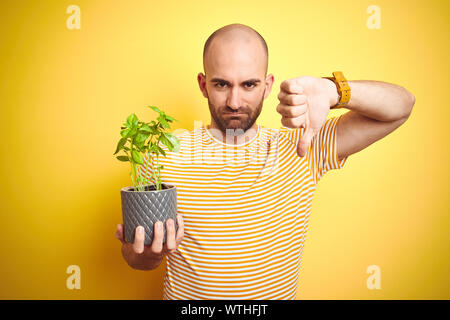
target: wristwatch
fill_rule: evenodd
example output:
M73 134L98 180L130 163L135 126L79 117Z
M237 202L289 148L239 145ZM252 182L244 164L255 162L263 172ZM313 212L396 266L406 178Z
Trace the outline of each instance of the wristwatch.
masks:
M341 71L336 71L332 73L334 77L322 77L330 80L334 82L337 88L337 89L339 96L339 100L337 104L333 106L330 107L330 109L334 109L343 107L349 103L351 96L351 90L346 79Z

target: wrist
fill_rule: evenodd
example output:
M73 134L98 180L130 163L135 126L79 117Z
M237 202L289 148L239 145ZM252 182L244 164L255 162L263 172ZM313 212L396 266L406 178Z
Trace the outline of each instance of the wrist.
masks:
M144 255L135 254L134 259L134 267L132 268L139 270L153 270L157 268L162 262L164 256L163 255L155 257L151 257L151 258L143 256Z
M335 106L339 101L340 99L340 97L338 93L337 88L335 84L332 80L324 78L321 80L323 80L326 88L327 94L329 98L329 107Z

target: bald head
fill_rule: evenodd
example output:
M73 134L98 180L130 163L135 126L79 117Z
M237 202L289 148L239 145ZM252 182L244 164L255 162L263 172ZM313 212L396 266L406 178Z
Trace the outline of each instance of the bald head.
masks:
M264 74L267 74L268 62L268 47L263 37L255 30L243 24L229 24L217 30L211 34L204 45L203 56L203 63L205 74L212 59L212 56L232 51L234 49L238 49L248 55L253 56L257 56L258 60L262 62L262 66L264 69Z

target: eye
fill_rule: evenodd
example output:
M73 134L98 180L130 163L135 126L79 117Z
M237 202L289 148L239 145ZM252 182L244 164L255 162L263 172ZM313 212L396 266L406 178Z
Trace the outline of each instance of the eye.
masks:
M248 88L252 88L256 85L254 83L248 82L249 83L245 83L245 86Z
M227 83L219 82L218 83L217 82L215 86L221 88L223 88L223 85L227 85L225 84Z

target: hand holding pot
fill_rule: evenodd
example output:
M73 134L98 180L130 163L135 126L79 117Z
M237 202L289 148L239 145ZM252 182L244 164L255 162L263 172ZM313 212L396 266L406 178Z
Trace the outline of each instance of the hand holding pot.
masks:
M163 260L164 255L175 252L178 246L181 242L184 235L184 223L181 215L177 214L177 219L178 229L176 233L173 219L168 219L166 222L167 238L165 243L163 245L163 224L160 220L154 224L154 237L151 245L144 245L145 233L143 226L138 226L135 231L134 243L129 243L124 239L122 223L117 225L116 237L122 242L122 255L129 265L133 268L141 270L151 270L157 268Z

